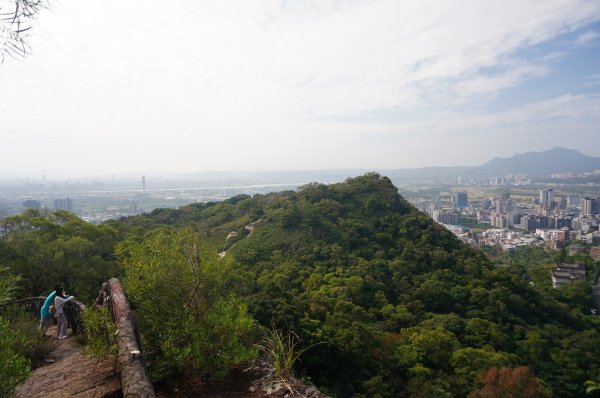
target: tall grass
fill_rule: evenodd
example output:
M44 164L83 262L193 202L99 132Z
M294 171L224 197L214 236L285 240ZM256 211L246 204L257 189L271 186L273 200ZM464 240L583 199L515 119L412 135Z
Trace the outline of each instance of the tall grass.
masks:
M83 343L85 344L84 351L89 356L99 359L109 356L115 357L118 351L115 336L116 329L109 312L108 308L105 307L101 308L93 308L82 312L82 319L84 330L82 335Z
M292 386L296 380L294 373L294 366L300 360L300 356L306 351L319 343L316 343L302 348L300 342L298 335L292 330L284 331L273 326L270 328L263 328L264 337L257 345L261 351L265 354L267 360L274 368L277 376L286 386L290 391L294 392Z

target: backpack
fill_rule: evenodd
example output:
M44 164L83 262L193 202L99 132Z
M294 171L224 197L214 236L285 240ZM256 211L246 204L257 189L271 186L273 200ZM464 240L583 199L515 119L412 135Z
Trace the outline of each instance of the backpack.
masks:
M52 304L49 308L49 312L52 316L53 315L56 313L56 308L54 304Z

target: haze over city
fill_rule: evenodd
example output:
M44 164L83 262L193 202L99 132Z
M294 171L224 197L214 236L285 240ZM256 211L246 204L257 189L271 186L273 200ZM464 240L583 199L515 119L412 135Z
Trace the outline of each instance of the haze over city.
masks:
M590 156L600 156L600 3L596 0L416 2L376 1L224 2L79 0L52 2L34 21L29 40L33 53L21 60L7 59L0 69L0 134L3 152L0 161L0 178L46 175L68 177L154 170L192 172L204 170L390 168L481 164L494 157L562 146L579 150Z

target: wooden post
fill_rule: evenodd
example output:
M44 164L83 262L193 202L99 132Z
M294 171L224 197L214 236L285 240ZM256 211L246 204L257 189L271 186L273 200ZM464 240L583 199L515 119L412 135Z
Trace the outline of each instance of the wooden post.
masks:
M125 295L118 279L114 278L108 281L110 290L109 303L113 316L117 330L116 339L118 346L118 363L120 374L121 385L124 398L146 398L155 397L153 386L149 378L141 350L136 337L136 331L135 322Z

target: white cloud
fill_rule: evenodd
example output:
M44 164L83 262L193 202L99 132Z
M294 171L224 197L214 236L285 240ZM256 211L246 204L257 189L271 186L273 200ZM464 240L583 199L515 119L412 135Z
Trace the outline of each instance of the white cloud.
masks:
M579 47L583 46L587 46L593 44L600 35L598 32L592 30L588 30L580 35L576 38L574 44Z
M444 128L448 131L455 131L460 129L467 130L481 130L502 125L503 126L509 126L562 118L573 120L589 117L593 117L597 118L600 113L600 95L575 95L567 94L562 96L545 100L533 102L516 108L501 112L496 112L471 116L461 117L457 117L453 120L447 120L443 122Z
M598 74L594 74L586 76L586 81L584 85L586 87L591 87L600 85L600 73L596 73Z
M63 0L49 13L42 15L33 33L33 57L0 66L0 136L16 130L26 131L44 145L30 150L41 160L49 150L59 156L47 157L46 163L80 164L86 169L157 167L176 170L253 167L276 168L303 167L342 167L396 162L391 152L385 160L374 153L390 141L365 141L389 127L400 140L409 138L412 124L400 122L384 128L377 115L382 112L421 113L457 126L494 125L489 116L462 111L478 107L504 90L548 75L547 59L522 59L518 51L576 30L600 18L600 4L595 0L505 1L482 2L477 0L400 2L393 0L347 1L196 1L186 0L123 1ZM16 138L11 141L12 154L0 159L0 169L24 164L18 154L26 149L24 140ZM321 120L372 117L376 123L329 123ZM110 165L101 164L107 152L117 155ZM416 147L427 148L428 143L411 137ZM336 149L350 145L347 157ZM518 120L520 111L505 115ZM422 122L434 131L440 127ZM307 157L302 151L320 154ZM532 115L543 115L532 108Z

